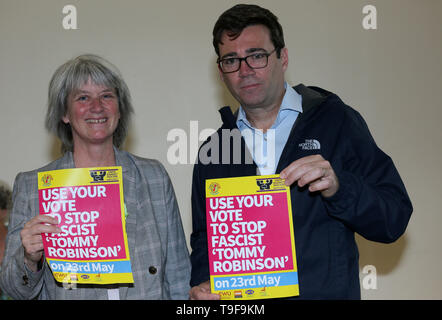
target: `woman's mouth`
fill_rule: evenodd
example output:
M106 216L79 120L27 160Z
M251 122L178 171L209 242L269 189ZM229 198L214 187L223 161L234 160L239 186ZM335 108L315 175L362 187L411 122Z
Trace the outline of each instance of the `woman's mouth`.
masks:
M107 120L107 118L102 118L98 119L86 119L86 123L94 123L92 124L105 123Z

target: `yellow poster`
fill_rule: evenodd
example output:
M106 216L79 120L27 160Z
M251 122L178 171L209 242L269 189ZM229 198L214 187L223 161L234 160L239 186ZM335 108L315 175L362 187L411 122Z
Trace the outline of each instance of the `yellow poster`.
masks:
M267 176L255 176L215 179L206 180L206 212L211 288L212 292L220 294L221 299L261 299L294 296L299 295L299 290L290 191L278 174Z
M61 229L60 233L46 233L42 234L45 256L47 262L51 269L55 279L60 282L92 284L133 283L133 279L125 225L125 213L121 167L102 167L98 168L79 168L39 172L38 177L39 199L39 206L40 214L47 214L57 218Z

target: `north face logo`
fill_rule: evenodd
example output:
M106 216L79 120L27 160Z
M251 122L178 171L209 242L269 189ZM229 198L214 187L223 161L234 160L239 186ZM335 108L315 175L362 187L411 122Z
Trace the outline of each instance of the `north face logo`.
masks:
M304 143L300 143L299 146L302 150L320 150L321 148L320 142L318 140L314 139L306 139Z

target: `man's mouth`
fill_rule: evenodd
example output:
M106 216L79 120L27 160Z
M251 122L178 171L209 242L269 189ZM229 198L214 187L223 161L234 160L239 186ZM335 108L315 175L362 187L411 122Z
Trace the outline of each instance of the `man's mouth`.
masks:
M244 90L252 89L257 87L261 84L257 83L253 83L251 84L246 84L241 86L241 89Z

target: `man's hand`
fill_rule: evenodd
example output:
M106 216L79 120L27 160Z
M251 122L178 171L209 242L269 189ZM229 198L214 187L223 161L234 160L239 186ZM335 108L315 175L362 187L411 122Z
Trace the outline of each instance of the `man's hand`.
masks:
M192 287L189 293L191 301L192 300L219 300L221 295L217 294L212 294L211 291L210 285L210 281L207 281L202 283L197 286Z
M20 233L21 238L24 249L24 260L29 269L35 272L39 270L37 270L38 263L41 259L43 254L43 243L41 233L58 233L62 230L56 226L58 224L58 220L48 215L38 215L33 218L26 223Z
M280 177L285 179L285 185L290 185L297 181L298 187L303 187L307 185L310 192L321 192L322 196L326 198L333 196L339 190L339 181L330 163L324 159L321 155L313 155L311 156L303 157L293 162L283 170L281 172Z

